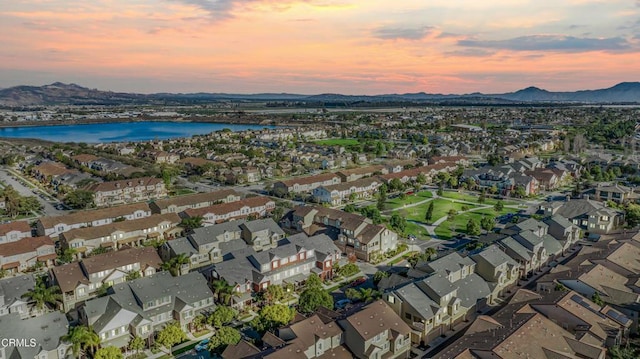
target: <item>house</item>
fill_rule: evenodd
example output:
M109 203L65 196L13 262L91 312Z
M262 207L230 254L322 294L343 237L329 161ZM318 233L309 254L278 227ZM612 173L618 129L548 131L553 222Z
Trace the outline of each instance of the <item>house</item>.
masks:
M221 203L229 203L239 201L243 195L229 188L228 190L223 190L204 193L197 193L155 200L149 204L152 213L157 213L161 214L170 213L179 213L190 208L201 208L210 206Z
M383 300L378 300L366 306L363 310L353 314L338 322L344 331L344 343L350 350L355 358L364 359L389 358L409 358L411 343L410 337L411 329Z
M345 182L328 186L321 186L313 190L313 195L315 200L320 203L328 203L335 206L353 199L370 198L382 184L382 180L376 177L368 177L349 182Z
M485 280L475 272L476 262L467 257L461 257L458 253L454 252L431 262L421 262L416 265L417 280L385 294L384 298L390 306L411 328L411 342L416 343L429 343L456 325L475 316L476 311L482 310L486 304L494 302L493 291Z
M117 284L124 282L132 273L136 273L140 276L145 277L154 274L160 269L162 262L154 247L146 247L142 248L130 248L105 253L85 258L79 262L74 262L58 266L51 269L50 274L53 283L59 287L62 293L63 308L65 312L72 310L77 304L97 296L100 291Z
M8 223L0 224L0 244L4 243L17 241L24 238L31 236L31 228L27 221L14 221Z
M337 174L331 173L325 173L312 176L301 177L282 181L278 181L273 184L273 193L277 196L282 197L290 193L295 193L293 194L310 192L320 186L325 186L337 184L341 182L340 178Z
M603 347L589 342L588 340L580 341L573 335L543 315L535 312L531 313L526 312L520 313L513 311L510 317L503 315L497 318L484 316L478 317L464 335L433 357L435 359L453 359L488 358L517 358L521 357L538 358L577 358L604 359L606 351Z
M264 217L271 213L275 207L275 202L268 197L261 196L247 198L234 202L218 204L206 207L189 209L184 210L180 215L184 218L202 217L204 226L212 225L217 223L221 223L226 221L247 218L251 217L260 218Z
M545 169L537 168L534 170L528 170L523 173L533 177L537 180L539 186L541 190L550 191L556 189L560 183L560 178L556 174L554 170L550 169Z
M504 295L506 291L515 285L518 280L520 272L520 265L510 257L496 245L492 245L479 252L469 257L476 263L476 273L482 277L489 285L492 290L492 297L497 298Z
M306 281L310 274L314 273L324 279L333 277L333 267L341 257L340 252L327 235L320 235L309 237L302 233L279 241L276 247L257 252L254 248L248 247L229 253L228 258L221 262L214 264L211 270L211 277L224 280L234 287L234 296L232 300L232 306L240 308L250 302L252 293L262 291L271 285L279 285L285 283L298 285Z
M344 332L335 321L328 321L326 324L317 313L305 319L278 330L278 337L286 344L271 353L264 356L265 359L301 359L324 358L347 359L353 358L351 353L344 344Z
M100 247L105 248L118 249L124 246L141 245L151 240L164 240L176 238L182 233L182 228L177 226L181 221L178 215L174 213L166 213L133 220L114 222L103 226L72 229L61 234L59 238L62 249L74 248L79 257L88 255L95 249Z
M581 229L590 233L605 234L621 227L624 223L624 212L613 208L607 207L602 203L588 199L572 199L567 197L566 201L543 202L540 206L540 210L543 212L544 216L560 215L570 221Z
M361 178L370 177L376 175L383 175L388 173L386 166L380 165L375 165L373 166L361 167L348 170L342 170L335 173L340 177L341 182L349 182L361 179Z
M211 311L215 308L213 301L213 293L207 284L207 280L202 274L194 272L174 278L167 270L150 276L114 285L107 296L88 300L78 310L80 323L91 326L100 338L103 346L112 345L121 348L126 347L133 336L150 339L169 322L176 321L183 331L187 331L195 317L202 312Z
M564 251L565 251L577 243L581 237L581 229L564 217L557 215L545 218L543 221L548 227L548 233L556 239L562 246Z
M47 216L38 218L36 222L36 233L40 236L49 236L57 241L60 234L76 228L89 227L96 227L113 223L115 221L124 219L131 220L143 218L151 216L151 211L146 203L132 204L87 211L82 211L60 216Z
M49 236L43 236L41 237L29 237L16 241L0 244L0 262L1 268L9 273L18 273L40 264L47 267L53 266L55 258L57 258L54 243Z
M98 183L87 186L85 189L93 193L94 197L94 204L98 207L110 206L127 203L145 201L166 197L167 193L164 182L161 179L148 177L139 178Z
M284 227L311 234L319 233L323 231L331 232L337 245L340 250L350 256L367 261L375 260L380 255L397 248L398 242L398 235L384 226L372 224L371 220L360 215L339 210L316 206L295 207L286 215L281 222Z
M69 324L64 313L56 312L52 312L37 317L21 320L19 314L15 313L3 316L0 316L0 337L4 343L0 347L0 357L5 358L56 359L62 359L72 356L71 349L71 344L61 339L68 333ZM15 344L11 344L11 339L16 340Z
M23 297L24 294L35 288L35 278L31 275L22 275L20 276L0 279L0 317L11 314L17 314L21 320L31 316L32 303Z
M606 202L607 201L612 201L617 203L622 204L629 201L635 201L639 199L640 195L634 192L633 188L632 188L618 184L607 185L607 184L598 183L597 187L595 189L595 200Z
M274 248L285 235L282 230L271 218L267 219L248 222L241 220L232 221L195 229L185 237L166 242L160 248L160 254L165 262L176 256L183 255L189 258L189 263L185 265L184 272L222 261L225 256L231 252L252 246L254 250L259 251L268 248Z

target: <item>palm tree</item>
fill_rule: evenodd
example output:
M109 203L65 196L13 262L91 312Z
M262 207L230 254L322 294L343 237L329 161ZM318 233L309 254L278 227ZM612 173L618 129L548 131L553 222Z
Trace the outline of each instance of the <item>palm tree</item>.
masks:
M370 302L380 297L381 293L371 288L360 288L359 299L365 303Z
M226 280L222 279L216 279L218 280L213 280L212 285L213 291L217 302L227 305L230 300L234 290L234 287L226 282Z
M177 276L180 274L180 270L182 266L189 263L191 259L184 254L180 254L177 256L172 258L168 261L162 264L161 268L164 270L168 270L173 276Z
M81 326L71 327L67 335L62 337L63 340L71 343L71 346L74 357L79 358L89 347L93 353L94 353L100 343L100 337L95 333L91 327Z
M35 302L36 307L41 310L44 309L47 304L55 305L58 301L62 299L62 296L60 292L60 288L57 286L53 286L47 287L45 282L42 278L44 277L37 277L36 284L33 289L28 291L21 296Z

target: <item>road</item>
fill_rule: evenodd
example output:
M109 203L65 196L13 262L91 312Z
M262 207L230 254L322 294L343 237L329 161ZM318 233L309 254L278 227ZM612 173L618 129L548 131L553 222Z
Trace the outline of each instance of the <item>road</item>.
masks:
M49 201L41 197L40 194L44 194L48 197L49 195L38 189L32 189L24 185L18 181L14 179L12 175L8 172L6 168L0 168L0 180L6 184L11 186L22 196L36 196L36 197L43 207L42 211L44 215L50 216L54 216L66 214L67 212L63 210L57 210L53 205L59 203L56 201Z

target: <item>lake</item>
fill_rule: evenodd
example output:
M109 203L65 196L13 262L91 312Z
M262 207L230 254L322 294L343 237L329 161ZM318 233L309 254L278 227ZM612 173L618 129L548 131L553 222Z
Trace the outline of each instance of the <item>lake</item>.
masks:
M275 126L217 123L179 122L130 122L87 124L61 125L51 126L9 127L0 128L0 137L15 138L32 138L56 142L75 142L94 143L140 141L188 137L205 134L224 129L229 129L233 131L254 130L268 128L275 128Z

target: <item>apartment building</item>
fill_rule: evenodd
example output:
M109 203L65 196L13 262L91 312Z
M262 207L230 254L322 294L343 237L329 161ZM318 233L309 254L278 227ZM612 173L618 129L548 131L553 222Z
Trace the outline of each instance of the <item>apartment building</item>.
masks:
M41 237L29 237L16 241L0 244L0 264L1 268L9 273L18 273L40 264L47 267L53 266L55 258L57 258L54 243L49 236L43 236Z
M87 227L96 227L106 225L122 219L131 220L143 218L151 216L151 211L146 203L138 203L94 210L82 211L60 216L47 216L38 218L36 222L36 233L40 236L49 236L57 241L60 234L68 231L72 229Z
M275 207L275 203L271 198L261 196L247 198L234 202L218 204L206 207L190 209L187 209L180 214L182 218L203 217L203 226L207 226L232 220L243 219L251 217L260 218L267 216Z
M0 279L0 317L5 315L16 314L22 319L28 318L31 314L32 304L29 300L23 297L23 295L31 290L35 287L35 278L31 275L23 275L19 276Z
M0 317L0 338L7 339L15 339L27 341L25 345L0 345L0 357L5 358L46 359L63 359L72 356L71 349L71 343L61 340L68 332L69 324L64 313L57 312L53 312L36 317L22 320L18 314L11 314Z
M229 188L228 190L223 190L204 193L197 193L155 200L149 204L152 212L156 214L175 213L179 213L184 211L187 209L196 209L210 206L221 203L229 203L239 201L243 195Z
M125 245L130 246L141 245L150 240L164 240L176 238L184 231L178 225L181 221L180 217L174 213L167 213L134 220L114 222L103 226L72 229L60 235L60 244L63 249L71 248L75 249L79 256L85 256L98 247L104 247L114 249L118 249Z
M375 225L367 218L353 213L349 213L339 210L316 206L306 206L295 208L286 215L281 222L284 227L311 234L322 232L330 232L342 252L368 262L376 256L397 248L398 242L398 237L396 233L381 225Z
M27 221L14 221L8 223L0 224L0 244L4 243L17 241L27 237L31 237L31 228Z
M77 304L97 296L100 291L112 286L126 281L127 277L135 273L142 277L146 277L155 274L161 267L162 262L154 247L145 247L143 248L128 248L97 255L85 258L79 262L73 262L52 268L50 272L52 283L59 286L62 293L63 308L65 312L72 310Z
M161 179L149 177L144 177L127 180L122 180L105 182L93 184L85 188L85 189L94 193L94 204L98 207L110 206L127 203L146 201L166 197L168 194L164 183Z
M170 322L177 321L184 331L188 330L194 318L201 312L214 310L213 295L204 276L200 273L194 272L178 277L172 277L169 272L163 271L150 276L114 285L109 295L87 301L79 309L79 319L82 324L91 326L100 338L103 346L111 345L121 348L127 347L132 337L136 336L147 339Z
M290 193L309 193L318 187L323 186L335 185L341 182L340 178L337 174L331 173L325 173L312 176L301 177L282 181L278 181L273 184L273 193L278 196L283 196Z
M313 190L313 196L316 201L320 203L328 203L335 206L354 199L359 199L368 198L375 194L384 181L377 177L369 177L352 181L326 186L322 186L318 187Z

